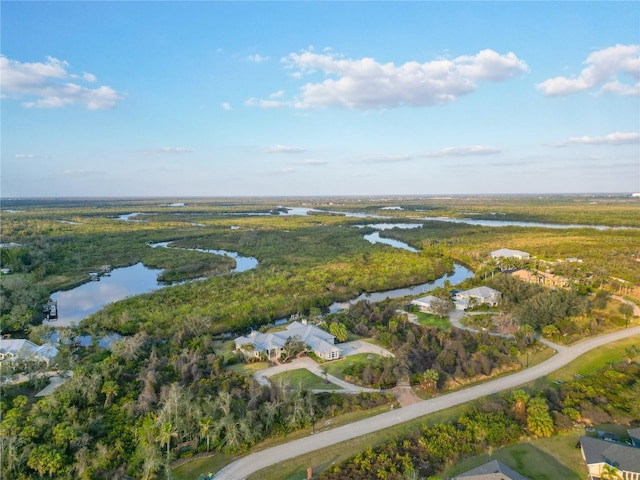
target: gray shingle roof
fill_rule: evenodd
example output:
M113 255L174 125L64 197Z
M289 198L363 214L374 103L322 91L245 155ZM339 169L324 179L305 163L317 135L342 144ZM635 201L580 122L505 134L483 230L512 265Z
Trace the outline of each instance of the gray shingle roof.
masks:
M481 466L454 477L454 480L458 479L471 480L529 480L505 465L495 460L493 460Z
M631 429L628 429L627 431L630 437L632 442L636 447L640 447L640 428L635 428Z
M298 338L309 346L313 350L322 354L330 353L337 346L333 345L336 337L313 325L305 325L296 321L287 326L286 330L267 334L253 331L248 336L235 338L235 342L237 346L248 344L253 344L256 351L267 351L276 348L282 348L289 337Z
M587 464L593 464L606 463L623 471L640 473L640 448L614 442L599 439L591 437L581 436L580 441L585 459Z

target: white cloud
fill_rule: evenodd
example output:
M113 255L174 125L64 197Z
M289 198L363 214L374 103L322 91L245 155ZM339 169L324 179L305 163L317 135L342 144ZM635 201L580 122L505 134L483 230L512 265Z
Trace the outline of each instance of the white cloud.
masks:
M271 154L276 153L294 154L298 153L302 153L306 151L306 149L299 147L288 146L282 145L277 145L269 147L262 149L263 153Z
M488 155L493 155L501 153L499 149L492 147L475 145L477 146L452 147L448 147L428 153L424 156L432 158L455 156L465 156Z
M144 152L152 154L178 154L191 153L192 151L191 149L183 147L170 147L164 146L166 147L161 147L149 149Z
M529 67L513 53L503 55L491 50L484 50L472 56L462 56L452 59L441 58L430 62L420 63L413 61L397 66L392 63L381 64L371 57L356 60L346 59L330 51L320 54L307 50L284 57L282 62L295 78L319 72L330 78L318 83L308 83L302 87L301 99L287 104L299 108L330 107L342 107L360 109L439 105L451 102L461 96L476 91L479 82L505 80L524 73ZM251 99L251 106L261 106L256 99Z
M563 142L553 145L556 146L565 146L575 144L598 145L615 145L636 144L640 143L640 133L630 132L616 132L603 136L599 136L589 137L591 136L574 137L570 138Z
M548 96L556 96L574 94L601 86L600 91L612 93L619 95L640 95L640 45L618 45L590 53L585 62L588 66L583 69L578 77L569 78L560 76L548 79L535 86ZM629 76L637 81L634 83L623 83L617 78L620 74Z
M221 105L221 106L224 110L228 111L232 110L231 104L227 102L223 102Z
M23 153L18 153L20 154L15 154L15 158L22 159L48 159L51 157L47 155L41 155L33 154L27 153L29 154Z
M254 98L253 97L244 102L245 106L253 107L257 107L269 109L276 108L282 108L288 105L286 102L277 101L273 100L266 100Z
M315 166L325 165L328 163L327 161L312 159L308 159L295 163L300 165Z
M49 108L75 104L83 105L90 110L114 108L123 99L123 95L108 86L101 86L93 89L68 81L72 79L79 79L77 75L68 73L68 63L49 56L45 62L23 63L0 55L0 87L3 98L27 99L22 105L31 108ZM94 82L97 78L92 74L85 72L82 77L86 82Z
M64 176L65 175L72 176L81 176L100 175L105 173L103 172L98 170L88 169L68 169L63 171Z
M408 161L413 159L413 157L408 155L380 155L378 156L370 156L361 158L359 162L366 163L392 163L403 162Z
M250 55L246 58L250 61L256 63L263 63L269 60L271 58L267 56L263 56L259 54L254 54L256 55Z

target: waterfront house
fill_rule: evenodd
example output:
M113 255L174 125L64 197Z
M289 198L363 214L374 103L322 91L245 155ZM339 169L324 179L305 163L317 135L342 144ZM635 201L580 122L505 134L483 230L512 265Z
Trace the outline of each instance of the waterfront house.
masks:
M431 313L431 309L434 302L441 301L439 298L432 295L427 296L423 297L411 301L411 305L416 305L419 311L426 313Z
M12 362L16 363L20 362L43 363L47 365L58 355L58 349L50 344L46 344L39 346L26 339L12 339L0 338L0 363L7 362Z
M486 286L481 286L468 290L459 292L455 294L454 298L456 309L463 310L474 304L476 305L487 304L485 305L496 306L501 296L501 292Z

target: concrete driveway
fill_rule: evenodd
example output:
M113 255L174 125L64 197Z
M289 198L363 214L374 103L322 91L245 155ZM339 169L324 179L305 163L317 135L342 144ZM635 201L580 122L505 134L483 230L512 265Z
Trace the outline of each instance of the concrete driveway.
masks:
M342 343L337 345L342 351L342 356L345 357L356 354L361 353L371 353L379 355L385 357L394 357L394 354L384 348L365 341L359 340L354 341Z
M545 376L551 373L587 352L609 343L636 335L640 335L640 326L637 326L589 339L561 350L554 356L542 363L507 376L427 400L402 408L389 411L371 418L356 422L247 455L221 469L215 478L219 480L242 480L254 472L286 460L344 441L396 425L429 414L518 386Z
M320 365L312 359L308 357L302 357L293 360L285 364L273 366L254 373L254 377L259 384L264 385L269 384L269 377L284 372L304 368L321 378L326 378ZM385 356L393 356L392 353L381 347L362 341L356 341L339 344L344 356L352 355L358 353L373 353ZM344 381L327 373L326 377L328 381L340 387L340 390L313 390L314 394L327 391L338 393L380 392L380 390L361 387Z

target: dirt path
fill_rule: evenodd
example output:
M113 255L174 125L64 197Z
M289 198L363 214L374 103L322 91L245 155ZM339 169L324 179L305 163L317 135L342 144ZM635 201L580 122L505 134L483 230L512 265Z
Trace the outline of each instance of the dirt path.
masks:
M418 396L410 385L399 385L390 390L402 407L406 407L422 401L422 399Z

